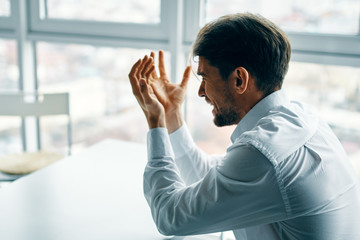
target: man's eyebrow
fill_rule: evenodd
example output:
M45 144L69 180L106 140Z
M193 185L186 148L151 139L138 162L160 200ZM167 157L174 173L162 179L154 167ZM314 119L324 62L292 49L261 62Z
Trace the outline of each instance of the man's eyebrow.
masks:
M203 72L197 72L197 75L204 76L208 76Z

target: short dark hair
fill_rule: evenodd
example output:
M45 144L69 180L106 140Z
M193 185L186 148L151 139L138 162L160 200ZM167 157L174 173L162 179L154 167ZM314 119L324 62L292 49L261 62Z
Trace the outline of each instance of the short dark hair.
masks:
M211 65L217 67L223 79L227 80L231 72L239 66L244 67L255 79L258 89L263 92L265 96L274 91L277 87L281 88L285 76L287 72L291 53L291 46L288 38L285 33L272 22L259 15L248 13L240 13L223 16L205 25L198 34L193 47L193 56L201 56L208 60Z

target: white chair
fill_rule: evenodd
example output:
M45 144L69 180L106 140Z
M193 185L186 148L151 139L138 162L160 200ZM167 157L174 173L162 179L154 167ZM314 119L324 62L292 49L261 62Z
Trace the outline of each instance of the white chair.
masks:
M22 93L0 93L0 116L17 116L22 118L23 120L27 117L33 116L39 119L43 116L56 115L67 115L68 117L67 132L68 140L68 154L71 154L72 141L71 132L71 124L69 104L69 93L36 94ZM22 130L23 154L8 155L0 157L0 181L12 181L25 174L29 173L47 165L61 158L59 154L41 151L40 124L38 124L38 148L39 152L33 153L26 153L25 136L24 132ZM22 129L24 129L24 124L22 124Z

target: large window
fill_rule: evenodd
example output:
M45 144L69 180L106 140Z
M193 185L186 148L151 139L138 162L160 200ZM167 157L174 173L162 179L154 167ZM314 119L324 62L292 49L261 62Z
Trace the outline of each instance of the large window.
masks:
M162 49L166 51L166 60L172 81L179 81L182 75L184 59L178 56L186 55L200 27L205 23L225 14L237 12L248 12L259 13L275 22L287 32L291 40L293 49L290 69L285 81L284 87L292 99L307 101L315 106L340 139L350 156L360 155L358 140L359 136L359 93L360 39L359 34L360 0L346 0L342 1L328 0L311 1L307 0L225 0L158 0L154 1L138 0L117 1L113 0L95 1L44 0L24 1L0 0L0 91L10 91L69 92L73 130L74 152L103 139L110 137L134 141L145 141L147 125L141 111L132 95L127 76L132 64L151 49L155 50ZM222 153L230 143L230 136L234 127L214 127L210 106L197 96L199 81L194 78L190 82L187 96L185 117L196 141L202 149L210 153ZM66 119L46 118L40 122L42 143L44 148L54 147L66 150ZM0 143L3 149L20 149L21 142L19 134L21 122L6 119L1 124ZM30 137L25 141L34 141ZM26 126L31 129L37 126Z
M160 0L152 1L135 1L131 0L119 1L106 0L101 2L95 1L66 1L48 0L18 1L0 0L0 37L14 40L0 40L0 91L19 91L44 93L61 92L69 92L72 129L73 153L106 138L114 138L132 141L145 142L147 126L145 119L132 93L127 76L133 63L144 55L150 53L150 49L165 49L169 71L170 69L169 41L168 36L170 20L172 19L171 4ZM22 122L19 118L1 118L0 131L0 154L22 151L21 137L32 144L23 145L33 150L38 137L35 133L38 125L33 122L24 122L27 131L21 131ZM67 149L67 117L41 117L40 122L41 149L55 149L65 153ZM164 13L163 8L169 9Z

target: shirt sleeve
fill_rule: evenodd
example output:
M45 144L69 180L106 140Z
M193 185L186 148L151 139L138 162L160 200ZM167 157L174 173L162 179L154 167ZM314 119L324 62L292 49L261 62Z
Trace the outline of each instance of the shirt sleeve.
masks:
M174 159L174 155L166 129L151 129L148 134L148 162L144 174L144 195L151 209L153 218L160 232L166 235L190 235L231 230L283 220L286 216L284 207L272 164L256 149L250 145L233 146L229 148L225 157L221 164L211 168L202 179L188 186L183 182Z
M172 147L174 151L175 157L175 161L180 172L180 174L186 184L189 185L202 179L210 169L218 164L223 159L224 155L209 155L205 154L202 150L197 147L192 138L185 122L181 127L174 132L169 134Z

